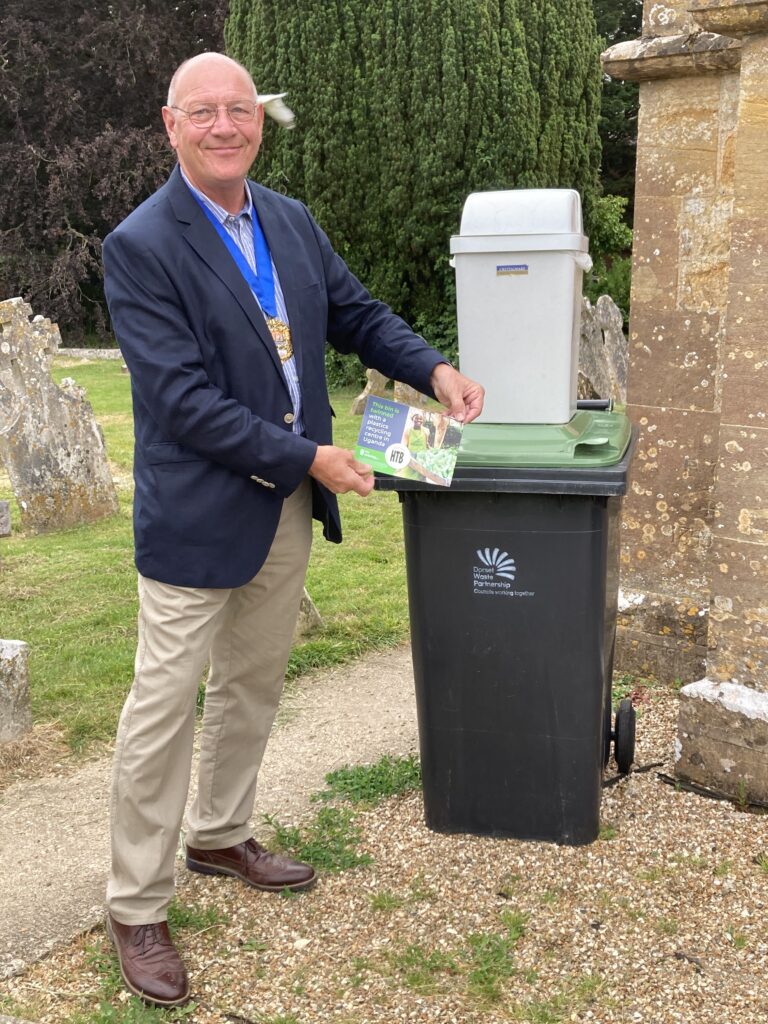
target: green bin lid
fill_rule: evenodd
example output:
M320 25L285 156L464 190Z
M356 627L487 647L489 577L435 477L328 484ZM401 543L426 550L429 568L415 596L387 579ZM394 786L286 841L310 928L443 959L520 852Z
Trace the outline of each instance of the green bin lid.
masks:
M456 467L499 467L503 468L524 467L590 468L614 465L622 459L631 439L631 425L625 413L579 409L567 424L524 424L472 423L464 429Z

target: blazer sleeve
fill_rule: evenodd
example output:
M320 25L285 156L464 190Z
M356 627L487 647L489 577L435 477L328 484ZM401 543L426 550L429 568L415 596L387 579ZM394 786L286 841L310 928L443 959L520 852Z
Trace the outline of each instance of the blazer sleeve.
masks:
M189 323L182 299L182 283L176 280L154 250L133 232L117 230L105 239L103 250L106 295L115 333L130 373L137 421L151 421L155 439L175 441L245 477L259 477L274 482L277 496L291 494L306 475L315 455L317 444L259 416L250 408L223 393L210 379L193 326Z

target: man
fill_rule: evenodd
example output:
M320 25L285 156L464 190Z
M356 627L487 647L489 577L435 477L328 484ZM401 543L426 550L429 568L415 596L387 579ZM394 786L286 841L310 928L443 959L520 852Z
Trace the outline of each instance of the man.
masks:
M155 1006L178 1006L190 997L186 971L168 933L166 915L173 892L174 860L189 784L197 689L205 665L210 665L201 738L197 795L187 817L186 864L194 872L229 875L261 890L305 889L316 881L313 867L269 853L252 838L250 826L258 769L279 699L308 563L312 516L322 522L326 539L341 540L336 494L353 491L364 497L374 487L370 469L332 444L330 407L324 377L325 339L342 352L356 352L366 364L435 396L458 418L471 421L482 409L483 389L454 370L384 306L373 300L348 270L304 206L245 179L261 143L263 110L248 71L222 54L201 54L180 66L173 78L162 118L179 163L166 184L128 217L104 242L105 287L113 325L131 375L135 424L134 527L140 603L135 679L120 720L114 763L112 802L112 868L107 889L107 923L128 989Z

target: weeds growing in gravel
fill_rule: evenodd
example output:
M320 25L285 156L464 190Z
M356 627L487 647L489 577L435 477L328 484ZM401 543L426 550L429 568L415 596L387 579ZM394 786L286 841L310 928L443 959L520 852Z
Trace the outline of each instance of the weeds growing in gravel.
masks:
M629 696L635 688L637 684L637 678L629 673L615 674L612 681L611 692L612 701L615 705L621 700Z
M228 922L228 916L213 907L201 908L191 905L184 904L175 899L168 908L168 927L172 934L179 929L192 929L196 933Z
M485 1002L497 1002L501 997L500 984L514 973L513 953L518 940L524 935L527 915L507 911L502 913L502 922L506 929L504 933L472 933L467 938L469 969L467 978L469 993Z
M281 851L297 859L311 863L317 869L331 874L372 863L370 855L358 852L357 848L361 837L360 829L355 825L351 810L343 808L325 807L302 829L282 825L274 816L265 815L263 820L273 829L274 845Z
M335 873L372 863L369 854L359 852L360 833L350 809L327 806L320 809L312 820L302 829L286 826L273 816L264 816L264 820L273 830L274 844L280 851L313 864L318 870ZM420 765L415 757L399 758L385 756L373 765L345 766L325 776L328 789L314 795L313 799L326 800L341 798L366 807L374 806L384 799L419 788L421 783ZM425 898L413 891L411 899ZM378 909L386 909L386 898Z
M541 895L540 900L543 905L551 905L556 903L560 899L563 894L562 889L558 888L547 888Z
M388 954L388 963L401 976L403 984L422 995L440 991L449 978L465 977L468 995L482 1003L496 1003L502 998L501 984L515 973L513 958L516 944L525 935L527 915L512 911L503 911L500 920L505 930L472 933L467 936L463 946L455 950L425 949L417 944L409 944L401 951Z
M497 889L497 895L506 899L512 899L518 885L521 880L521 876L515 873L511 873L504 876L500 882Z
M611 893L604 893L600 895L599 902L606 909L612 911L619 907L631 920L641 920L646 916L644 910L636 905L633 901L626 897L618 897Z
M637 872L637 877L640 881L649 882L654 882L662 880L668 872L663 866L654 866L650 868L641 870Z
M285 1015L280 1015L274 1016L258 1016L256 1024L301 1024L300 1019L293 1014Z
M344 766L327 774L325 778L328 788L314 795L312 799L325 801L337 798L341 798L354 803L374 806L385 799L421 788L421 770L419 761L415 756L403 757L394 757L386 755L374 764L353 766Z
M679 930L679 924L673 919L665 917L659 917L654 925L654 929L661 935L676 935Z
M529 1024L562 1024L569 1019L573 1019L573 1015L586 1008L602 996L607 984L599 975L591 974L577 979L559 993L547 1000L531 1000L517 1006L514 1019Z
M747 936L736 929L732 927L726 934L735 949L740 950L746 948L748 941Z
M414 903L433 900L436 894L425 885L422 875L417 875L410 883L407 895L399 895L388 890L384 890L370 895L369 900L372 909L376 911L392 911Z
M393 968L400 974L405 985L409 988L421 994L433 993L439 990L441 977L456 974L458 969L456 961L450 954L437 950L427 951L417 944L409 944L402 952L391 954L390 961Z
M244 952L252 952L256 953L265 952L269 947L268 943L261 939L252 938L242 941L239 946L239 949Z
M423 876L420 872L410 881L410 900L415 902L424 901L430 901L436 898L435 891L427 885Z
M369 898L372 909L378 911L390 911L401 908L405 904L405 899L394 894L384 889L383 891L371 894Z

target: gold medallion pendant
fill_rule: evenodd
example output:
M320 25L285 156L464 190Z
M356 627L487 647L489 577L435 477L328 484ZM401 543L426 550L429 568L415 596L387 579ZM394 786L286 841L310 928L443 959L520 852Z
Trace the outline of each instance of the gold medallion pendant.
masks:
M290 327L286 322L276 317L267 317L266 322L275 343L282 364L293 356L293 348Z

